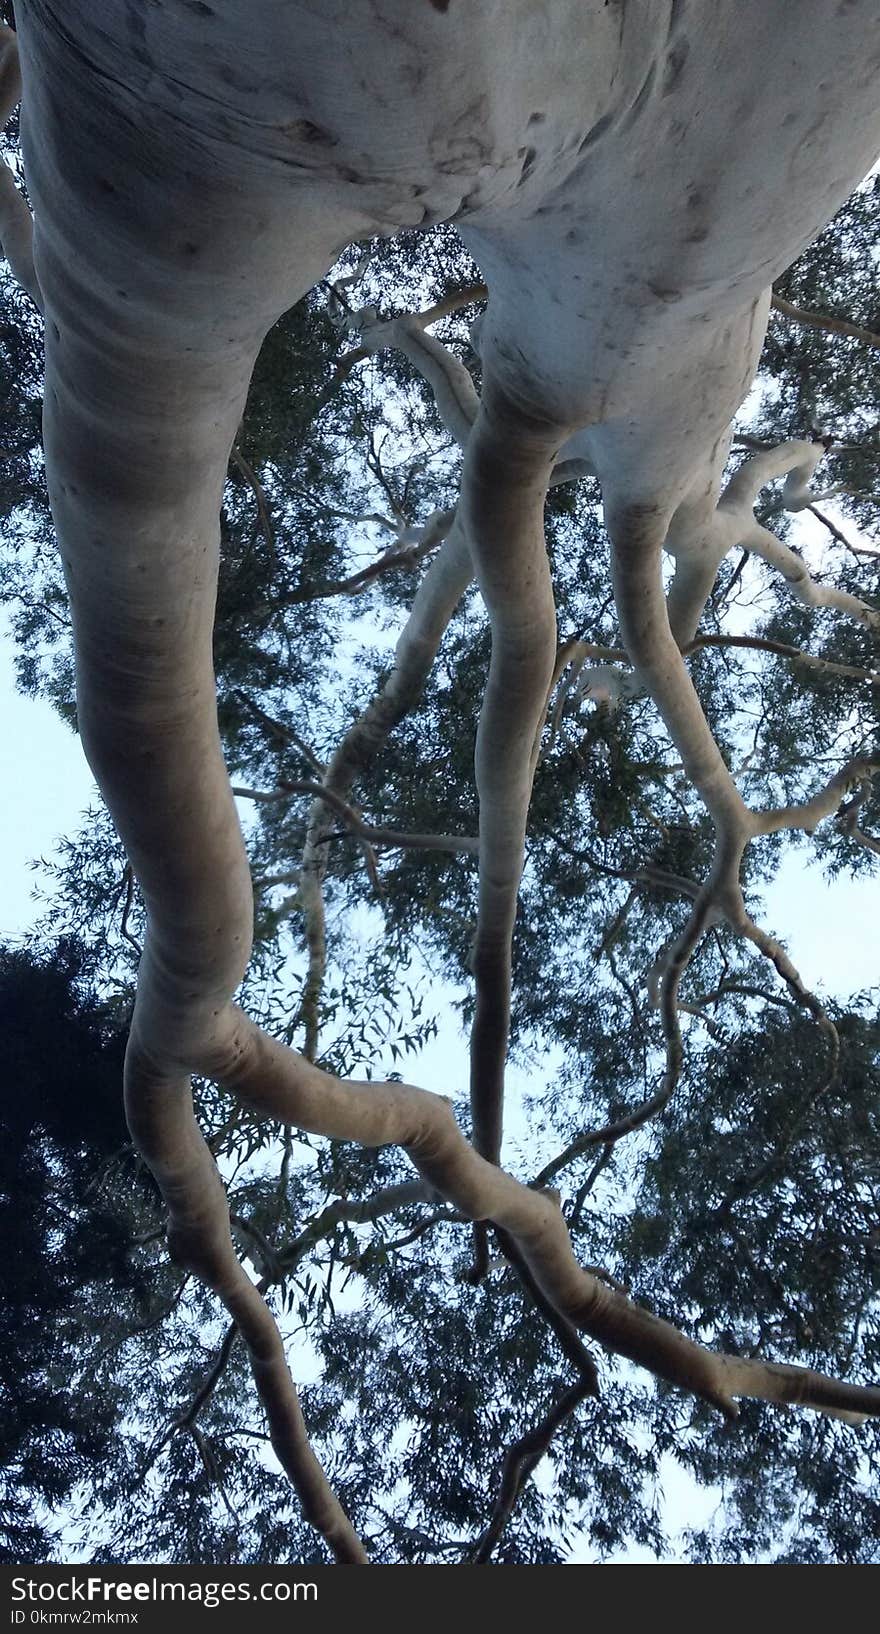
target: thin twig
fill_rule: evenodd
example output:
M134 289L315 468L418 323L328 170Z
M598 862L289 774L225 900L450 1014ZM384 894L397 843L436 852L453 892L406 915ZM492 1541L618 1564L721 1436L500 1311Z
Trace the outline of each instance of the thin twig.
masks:
M396 849L412 849L461 854L478 855L479 841L476 837L433 834L412 834L366 824L354 808L327 786L312 781L279 779L275 790L261 791L235 785L232 791L235 796L260 802L273 802L293 794L309 795L326 803L344 819L353 837L372 846ZM287 876L271 876L273 883L288 883ZM328 833L323 838L321 844L340 836Z
M243 455L237 446L233 446L230 454L229 461L243 477L252 490L256 501L258 516L266 544L271 564L274 570L277 566L277 556L275 536L264 488L253 468Z
M129 918L132 910L134 898L134 875L132 866L129 862L124 871L125 892L120 927L120 934L133 948L140 960L143 951L141 945L128 928Z
M594 1393L586 1382L582 1380L567 1389L539 1422L509 1447L505 1455L498 1493L488 1525L469 1556L469 1563L476 1565L489 1564L493 1550L500 1540L524 1485L548 1449L556 1432L575 1411L582 1402Z
M853 556L880 556L880 548L868 545L855 545L849 539L827 514L819 509L817 505L811 503L807 508L825 527L839 543L841 543Z
M287 723L280 721L266 712L250 695L240 689L235 689L233 695L241 702L251 715L263 725L275 737L286 744L290 744L298 750L312 770L320 777L324 775L326 768L309 744Z

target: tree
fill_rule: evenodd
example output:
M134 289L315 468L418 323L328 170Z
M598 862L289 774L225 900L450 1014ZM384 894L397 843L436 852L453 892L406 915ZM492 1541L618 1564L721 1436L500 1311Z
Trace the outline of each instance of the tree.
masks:
M0 1558L11 1562L44 1559L53 1542L42 1517L69 1496L78 1479L109 1456L121 1405L117 1393L97 1390L82 1363L83 1342L109 1274L117 1292L144 1299L152 1290L128 1260L130 1222L121 1206L111 1211L100 1194L100 1167L115 1170L117 1182L131 1163L118 1093L125 1041L111 1030L94 996L78 990L80 963L77 947L63 942L44 963L4 948L0 954L0 1003L7 1082L0 1176L4 1250L2 1264L3 1313L0 1334L0 1398L3 1402L2 1481L0 1488Z
M780 6L755 8L749 49L791 57L787 80L756 101L741 27L727 7L689 33L684 9L645 5L635 22L580 6L540 52L540 96L530 53L486 52L482 18L454 37L443 6L392 37L401 84L439 50L442 70L414 119L411 89L399 105L407 135L379 119L369 86L389 47L363 24L339 44L366 73L347 129L324 76L324 47L298 15L297 61L310 73L256 149L240 6L151 20L142 49L90 28L85 7L55 36L31 5L20 7L37 240L32 270L19 195L7 189L4 243L47 312L45 431L50 488L77 632L77 720L142 890L148 925L125 1071L128 1125L169 1206L171 1257L221 1296L246 1343L277 1455L338 1558L365 1558L348 1517L377 1501L377 1434L414 1413L429 1425L389 1495L388 1545L419 1549L393 1505L418 1474L439 1518L471 1529L486 1500L474 1477L488 1429L474 1420L446 1464L436 1406L360 1400L360 1422L340 1430L338 1393L365 1354L394 1369L366 1315L335 1327L311 1420L363 1454L359 1474L342 1467L342 1506L312 1454L276 1327L261 1295L314 1241L317 1223L279 1253L260 1227L276 1191L256 1181L241 1231L260 1264L258 1289L235 1249L212 1151L193 1120L189 1074L215 1079L261 1116L383 1153L331 1149L318 1163L342 1197L320 1231L406 1208L412 1233L487 1219L576 1376L509 1460L496 1520L553 1430L598 1384L576 1328L731 1416L736 1396L805 1402L827 1413L877 1412L877 1390L794 1364L806 1347L792 1315L774 1317L750 1355L743 1307L707 1323L712 1349L680 1329L687 1315L657 1287L665 1253L675 1192L664 1134L645 1176L640 1231L608 1242L642 1276L658 1315L571 1255L586 1209L622 1138L666 1113L682 1072L682 1008L708 1019L709 1050L687 1038L690 1073L717 1076L715 1006L735 995L747 1058L757 959L730 974L729 945L743 938L774 966L824 1038L822 1067L798 1102L784 1073L782 1134L767 1060L755 1068L764 1094L737 1159L746 1190L731 1198L722 1127L712 1123L727 1211L763 1186L766 1202L815 1113L877 1045L867 1018L853 1024L857 1053L746 904L753 838L814 825L844 806L838 844L870 851L869 642L878 614L846 571L822 585L756 504L768 481L785 475L784 504L811 505L823 426L755 451L724 481L728 425L755 370L772 278L793 258L873 158L860 5L829 27L823 6L796 32ZM367 352L394 346L425 376L448 434L465 448L460 490L417 528L406 512L433 483L395 489L374 438L368 461L399 525L398 568L432 552L387 680L325 764L317 762L290 709L266 711L267 689L318 689L307 664L291 675L284 607L308 605L315 588L277 548L271 501L288 508L294 472L276 489L278 427L255 399L251 448L237 437L253 360L266 326L325 270L346 241L454 215L491 288L475 377L413 317L383 325L335 279L333 309ZM421 919L447 959L465 955L472 894L444 856L474 853L459 710L469 691L484 696L476 749L479 832L471 1046L473 1147L442 1100L391 1080L365 1088L345 1080L356 1036L317 1066L325 980L324 862L340 821L367 855L389 845L418 859L391 879L389 929L400 937ZM808 624L748 636L810 675L810 719L840 722L847 748L820 792L799 789L800 764L753 774L763 811L746 805L723 756L736 748L729 673L704 659L732 637L700 626L723 559L736 545L780 574L804 608L829 607L852 621L851 647L805 656ZM229 744L241 767L300 756L298 773L249 790L266 812L265 847L289 847L288 796L314 795L297 886L310 955L299 1013L306 1039L299 1056L229 1002L248 957L251 888L217 736L210 660L216 520L230 447L236 484L227 500L227 578L217 650ZM514 1023L521 1033L537 1017L593 1069L569 1077L568 1145L525 1186L498 1168L514 950L521 974ZM464 683L432 691L433 777L407 791L386 736L415 703L445 629L475 572L489 615L492 651L484 690L471 631L452 639L452 668ZM558 971L583 894L582 867L628 887L601 940L627 1031L607 1037L603 978L568 996ZM597 537L590 492L551 504L547 525L562 589L592 617L560 645L545 546L545 494L589 470L601 484L616 603L597 616L597 581L576 530ZM633 697L630 709L597 711L580 744L565 738L562 693L534 791L535 853L522 877L525 824L549 695L572 660L596 694ZM498 1319L486 1229L478 1224L467 1318L497 1366L485 1410L496 1416L520 1335ZM334 509L343 512L350 474L304 416L296 441L322 490L307 536L331 590ZM653 1022L614 950L641 965L647 926L632 930L631 905L641 889L676 893L653 980ZM621 1521L623 1473L639 1466L620 1416L596 1534ZM602 854L583 844L578 765L593 744L608 764L591 781ZM637 813L637 769L661 783L660 849L646 858ZM287 43L290 11L246 40L260 86ZM356 774L381 778L384 822L365 824L350 802ZM865 1204L848 1137L837 1131L849 1230ZM530 930L551 877L563 903L556 945ZM248 657L233 625L262 591L265 642ZM566 1216L546 1185L562 1158L581 1165ZM147 135L128 120L145 73L161 91ZM181 83L199 136L184 165L174 140ZM275 335L276 360L293 334L323 322L314 304ZM76 142L56 134L73 75L79 112ZM428 1334L444 1328L434 1286L416 1304ZM682 1001L682 979L709 927L700 956L701 993ZM673 765L644 697L650 696L681 759ZM210 87L221 70L230 108L222 125ZM667 603L658 569L663 546L676 561ZM407 1181L389 1145L403 1147L422 1178ZM669 1394L659 1394L659 1437L671 1435ZM435 1487L456 1469L458 1486L445 1509ZM726 95L702 101L721 62ZM866 688L855 720L844 679ZM401 1293L393 1258L376 1283ZM684 774L709 813L696 821ZM193 1435L206 1472L225 1472ZM681 658L693 646L699 697ZM791 1361L762 1359L771 1338ZM322 616L306 640L328 639Z

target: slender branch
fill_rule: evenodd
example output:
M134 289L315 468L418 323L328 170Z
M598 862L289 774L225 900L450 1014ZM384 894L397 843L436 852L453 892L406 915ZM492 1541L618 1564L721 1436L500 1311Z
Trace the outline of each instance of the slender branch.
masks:
M573 1324L550 1300L534 1275L526 1257L511 1234L496 1226L494 1234L504 1257L513 1268L528 1297L543 1316L554 1334L564 1355L579 1376L580 1382L591 1395L599 1395L599 1376L596 1363L584 1346Z
M621 905L612 917L605 929L595 955L597 961L601 960L619 938L631 909L638 897L638 893L634 885Z
M343 579L333 582L319 590L299 590L286 593L273 602L273 608L282 608L340 596L351 596L368 587L379 577L387 572L416 566L439 547L451 528L454 511L434 512L421 528L404 530L404 536L410 542L395 545L366 567Z
M670 1100L679 1079L682 1065L682 1041L678 1018L679 1003L678 992L683 974L702 933L714 914L717 879L712 877L706 886L699 889L693 909L684 928L661 963L659 983L659 1009L666 1047L666 1063L660 1087L655 1094L618 1119L598 1129L585 1132L576 1138L541 1170L531 1184L536 1187L544 1186L575 1158L596 1145L613 1146L622 1138L642 1127L661 1113Z
M839 334L853 338L874 349L880 349L880 335L865 327L827 313L817 312L799 308L774 292L771 302L772 308L783 317L804 326L814 328L828 333Z
M227 1367L238 1332L238 1325L233 1322L227 1329L213 1362L205 1378L186 1409L172 1424L168 1434L189 1428L196 1420L214 1393Z
M309 795L323 802L343 818L354 837L375 847L423 850L476 855L479 850L479 840L473 837L436 834L405 833L364 823L358 812L328 786L308 780L294 780L280 779L274 790L260 791L234 785L232 791L235 796L261 802L274 802L296 794ZM295 875L278 875L256 883L290 883ZM325 840L335 837L327 834Z
M369 1224L401 1208L432 1201L436 1194L424 1181L415 1180L388 1187L361 1201L341 1199L325 1208L289 1244L265 1256L272 1269L262 1276L257 1286L263 1294L294 1272L317 1243L331 1236L340 1224ZM216 1390L228 1365L239 1328L234 1321L227 1329L210 1369L187 1408L171 1425L159 1447L176 1431L188 1428L201 1414ZM239 1218L237 1222L253 1235L253 1227Z
M500 1539L526 1482L548 1449L555 1434L582 1402L594 1393L583 1379L566 1389L542 1419L508 1448L504 1459L498 1493L488 1525L469 1556L470 1563L476 1565L489 1564L493 1551Z
M838 542L842 544L851 554L857 557L863 556L880 556L880 548L868 545L855 545L850 540L825 512L819 509L816 504L811 504L806 508L819 520Z
M230 453L230 464L242 475L254 494L259 520L273 568L277 566L277 557L275 536L264 488L257 474L235 444Z
M678 1009L682 1013L691 1015L700 1020L711 1037L717 1041L723 1041L726 1036L724 1028L697 1003L678 999Z
M444 630L471 578L470 547L457 513L451 524L443 517L447 545L435 560L436 573L428 573L413 605L411 618L398 643L395 670L384 690L344 738L327 770L327 784L343 795L349 792L355 778L387 735L418 698ZM402 350L431 386L444 426L463 447L468 441L480 407L472 378L453 353L425 333L426 326L451 308L430 308L426 314L402 316L380 325L372 312L362 314L365 353L390 345ZM306 1029L306 1052L313 1060L318 1048L320 995L326 962L326 936L323 891L326 858L320 849L327 830L322 813L313 807L304 847L299 900L305 916L309 961L299 1016ZM563 460L549 475L551 486L580 476L585 466L583 460ZM464 292L462 305L483 297L484 286ZM484 1032L485 1002L480 1020L475 1024L478 1038ZM536 757L540 726L537 722L532 748ZM426 623L430 632L428 648L422 648ZM349 353L348 369L356 359Z
M781 944L771 935L756 924L744 910L735 928L756 946L759 950L774 966L796 1003L807 1009L825 1036L828 1058L827 1070L818 1087L810 1095L808 1105L819 1095L825 1093L835 1082L839 1065L840 1045L837 1030L817 996L806 987L799 973Z
M778 1139L775 1154L731 1186L719 1208L719 1218L723 1220L729 1216L735 1203L782 1169L786 1156L814 1103L832 1087L836 1079L839 1065L840 1045L838 1032L817 996L805 988L799 973L778 941L759 927L743 911L743 924L738 927L771 962L786 985L796 1005L807 1008L825 1037L827 1057L825 1070L816 1082L808 1088L784 1132ZM731 990L750 992L750 989L732 985ZM827 1410L834 1412L833 1403Z
M439 1209L429 1215L409 1232L400 1237L384 1241L383 1248L386 1253L390 1253L411 1245L418 1240L437 1225L442 1223L465 1224L462 1216L445 1209Z
M811 654L788 644L756 635L743 636L702 633L681 648L684 656L705 647L728 647L769 652L789 659L793 662L828 673L835 674L858 680L863 680L874 686L880 686L880 672L842 663Z
M465 287L457 291L453 291L419 315L419 323L425 328L467 306L482 303L488 298L488 289L484 283L479 282Z
M198 1449L209 1483L218 1488L226 1510L230 1518L237 1527L241 1522L230 1499L207 1438L197 1425L193 1425L190 1430L190 1434Z
M510 1448L505 1458L499 1494L489 1524L470 1557L473 1564L488 1564L492 1550L500 1538L523 1486L549 1445L555 1431L582 1400L599 1394L598 1369L570 1321L558 1311L537 1282L527 1262L511 1235L496 1227L495 1236L503 1256L515 1271L528 1297L544 1317L578 1376L578 1383L566 1392L558 1406L529 1434Z
M421 583L396 648L394 669L386 682L338 743L325 771L323 786L344 798L384 744L391 731L416 704L447 627L471 579L470 551L457 518ZM305 916L309 961L300 1014L306 1028L306 1050L313 1055L317 1053L319 1004L326 958L322 883L327 863L326 839L328 834L327 804L317 799L313 802L302 858L300 901Z
M90 1372L94 1372L101 1362L108 1356L119 1350L133 1339L153 1330L167 1319L178 1306L190 1279L188 1275L182 1278L171 1296L160 1304L154 1315L138 1324L126 1327L124 1331L105 1342L97 1351L88 1357L85 1365ZM147 1242L158 1236L165 1238L164 1227L161 1232L134 1241Z
M274 1282L277 1278L277 1265L275 1253L262 1232L249 1220L240 1215L230 1212L230 1224L238 1230L252 1246L249 1256L261 1274L266 1277L269 1283ZM256 1254L252 1251L256 1248Z
M278 1251L277 1260L280 1275L287 1275L298 1267L306 1255L317 1242L330 1236L340 1224L360 1224L373 1223L381 1218L402 1208L433 1201L436 1195L434 1189L422 1180L415 1180L388 1187L361 1201L342 1199L328 1206L286 1247Z
M609 1165L614 1154L614 1147L613 1143L603 1148L586 1177L578 1189L573 1202L569 1217L569 1228L572 1232L580 1222L584 1205L596 1182L605 1168ZM602 1280L608 1282L619 1291L626 1293L628 1291L596 1268L588 1268Z
M781 995L753 984L724 979L713 992L700 995L696 1002L701 1005L718 1004L727 996L738 996L756 998L768 1003L774 1003L789 1010L792 1015L800 1014L799 1006Z
M132 867L129 863L124 870L124 896L120 927L120 934L132 947L139 958L142 954L142 947L140 943L128 928L134 899L134 875Z
M228 1206L223 1182L195 1120L190 1083L186 1075L166 1082L160 1118L154 1116L152 1095L157 1079L155 1060L141 1045L138 1034L139 1014L136 1005L126 1058L125 1087L127 1116L133 1139L154 1173L169 1211L168 1253L180 1267L197 1275L222 1301L246 1343L252 1374L267 1417L273 1449L300 1498L305 1516L327 1542L337 1561L366 1564L366 1552L311 1446L280 1332L259 1288L253 1284L238 1259L231 1237ZM149 943L141 968L150 963Z
M679 650L685 657L706 647L729 648L768 652L821 671L865 681L874 686L880 686L880 672L839 662L806 652L790 644L757 635L742 635L702 632L682 644ZM581 641L570 641L559 651L565 654L565 662L582 662L588 658L608 663L630 664L629 656L623 648L603 647Z
M557 844L573 859L586 862L595 871L607 877L630 881L656 888L664 889L696 899L702 889L698 882L660 868L652 863L616 867L599 859L586 847L575 848L571 846L552 830L548 830Z
M326 768L309 744L288 724L280 721L266 712L251 696L240 689L235 689L233 695L242 703L249 713L265 727L272 735L285 744L291 744L297 749L314 772L320 777L324 775Z

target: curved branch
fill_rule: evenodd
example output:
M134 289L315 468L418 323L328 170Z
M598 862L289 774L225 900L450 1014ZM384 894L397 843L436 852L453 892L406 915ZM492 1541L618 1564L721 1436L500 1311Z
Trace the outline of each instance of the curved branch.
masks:
M822 672L865 681L874 686L880 686L880 672L842 663L805 652L789 644L756 635L744 636L702 633L681 648L683 657L706 646L729 647L773 653Z
M856 596L816 583L799 555L756 521L753 512L759 493L768 482L785 476L781 503L791 512L815 507L815 502L834 496L836 490L814 494L809 483L826 451L826 443L792 440L775 446L757 449L739 468L715 503L715 496L725 449L715 448L703 482L695 481L696 498L688 497L671 516L665 548L675 557L676 568L668 599L668 612L673 633L684 650L692 641L724 556L736 546L759 556L780 572L797 598L808 605L832 605L871 627L880 628L880 612Z
M548 1449L557 1430L593 1392L585 1382L581 1381L565 1390L543 1418L507 1449L504 1459L498 1493L490 1520L468 1558L473 1565L488 1564L512 1513L524 1485Z
M864 832L858 823L858 812L868 796L867 782L863 782L860 789L838 814L838 821L842 829L854 842L880 856L880 840Z
M223 1046L202 1059L200 1070L214 1076L257 1113L330 1138L352 1140L366 1146L401 1145L423 1178L465 1218L491 1221L510 1234L536 1282L555 1310L584 1332L665 1379L709 1401L728 1416L736 1416L735 1394L880 1415L880 1388L839 1383L809 1371L714 1355L578 1266L555 1195L527 1187L474 1152L459 1130L447 1100L404 1083L358 1084L333 1078L261 1031L239 1009L230 1005L225 1017Z
M440 419L450 436L463 448L466 443L476 417L479 401L470 373L450 349L426 333L421 316L404 314L385 323L379 323L371 312L362 316L367 320L361 329L363 353L368 354L391 346L404 354L431 387Z
M265 491L257 474L235 444L230 452L230 463L239 473L251 489L256 503L258 517L272 566L276 567L276 555L275 536Z
M400 537L406 539L406 543L398 542L366 567L340 580L334 581L317 591L303 589L287 593L272 604L274 608L283 608L340 596L351 596L368 587L379 577L387 572L414 567L439 546L450 532L454 518L454 511L434 512L421 527L406 529Z
M837 317L831 314L817 312L799 308L774 292L771 301L772 308L788 320L829 333L842 335L853 338L874 349L880 349L880 335L865 327Z
M810 503L807 508L836 540L857 559L862 556L873 557L880 557L880 547L866 544L855 545L848 537L824 511L820 510L817 504ZM878 496L857 495L861 498L870 498L873 503L878 503Z
M880 671L843 663L804 651L790 644L757 635L738 635L719 633L701 632L679 647L683 658L706 647L731 648L771 653L822 672L865 681L874 686L880 686ZM560 659L557 668L559 674L568 662L578 665L589 659L629 665L629 656L623 648L603 647L573 639L560 649Z
M869 781L880 767L880 758L864 757L849 762L815 795L806 801L777 809L754 814L755 832L765 834L774 833L784 829L801 829L811 833L820 822L837 811L844 796L852 786Z
M833 586L821 584L812 577L802 558L764 526L754 522L739 542L744 549L758 556L782 575L794 596L805 605L834 607L871 629L880 630L880 610L848 592Z
M126 1110L134 1142L149 1164L169 1208L169 1252L176 1263L199 1276L221 1299L246 1343L254 1379L267 1416L272 1445L301 1500L306 1517L326 1539L337 1561L366 1564L367 1556L310 1445L294 1383L289 1372L279 1331L259 1289L251 1282L236 1255L232 1240L226 1195L213 1159L196 1125L188 1081L166 1082L160 1112L155 1105L157 1076L154 1064L133 1033L126 1057ZM220 1357L197 1400L197 1412L222 1371Z
M271 1263L271 1273L264 1274L256 1286L262 1295L296 1270L306 1255L317 1243L333 1234L338 1225L371 1223L399 1209L435 1199L435 1192L421 1180L415 1180L388 1187L361 1201L342 1199L329 1205L306 1226L291 1243L266 1257ZM153 1460L170 1435L193 1424L213 1395L228 1365L239 1329L234 1320L227 1329L210 1369L184 1412L177 1418L152 1454Z
M234 796L260 802L271 803L294 794L307 794L329 806L342 817L353 836L375 847L424 850L457 854L479 854L479 841L475 838L454 835L407 833L366 824L356 810L330 787L307 780L292 780L281 779L272 791L260 791L233 785L232 792ZM293 875L272 876L273 883L291 883ZM335 836L327 834L327 841Z
M465 307L486 300L488 292L485 284L481 283L466 287L444 298L430 307L416 314L403 315L423 329ZM332 392L345 380L355 365L374 354L376 347L370 344L363 344L348 352L339 360L328 390ZM399 320L391 319L390 324Z

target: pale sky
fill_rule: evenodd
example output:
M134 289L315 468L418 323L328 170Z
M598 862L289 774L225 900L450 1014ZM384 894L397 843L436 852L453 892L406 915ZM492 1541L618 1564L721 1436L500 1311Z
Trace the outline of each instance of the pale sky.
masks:
M37 878L28 865L33 859L52 854L57 837L76 828L80 815L98 796L78 740L45 701L23 698L16 692L11 643L5 624L0 625L0 789L0 816L0 937L7 940L24 932L38 914L31 896Z

